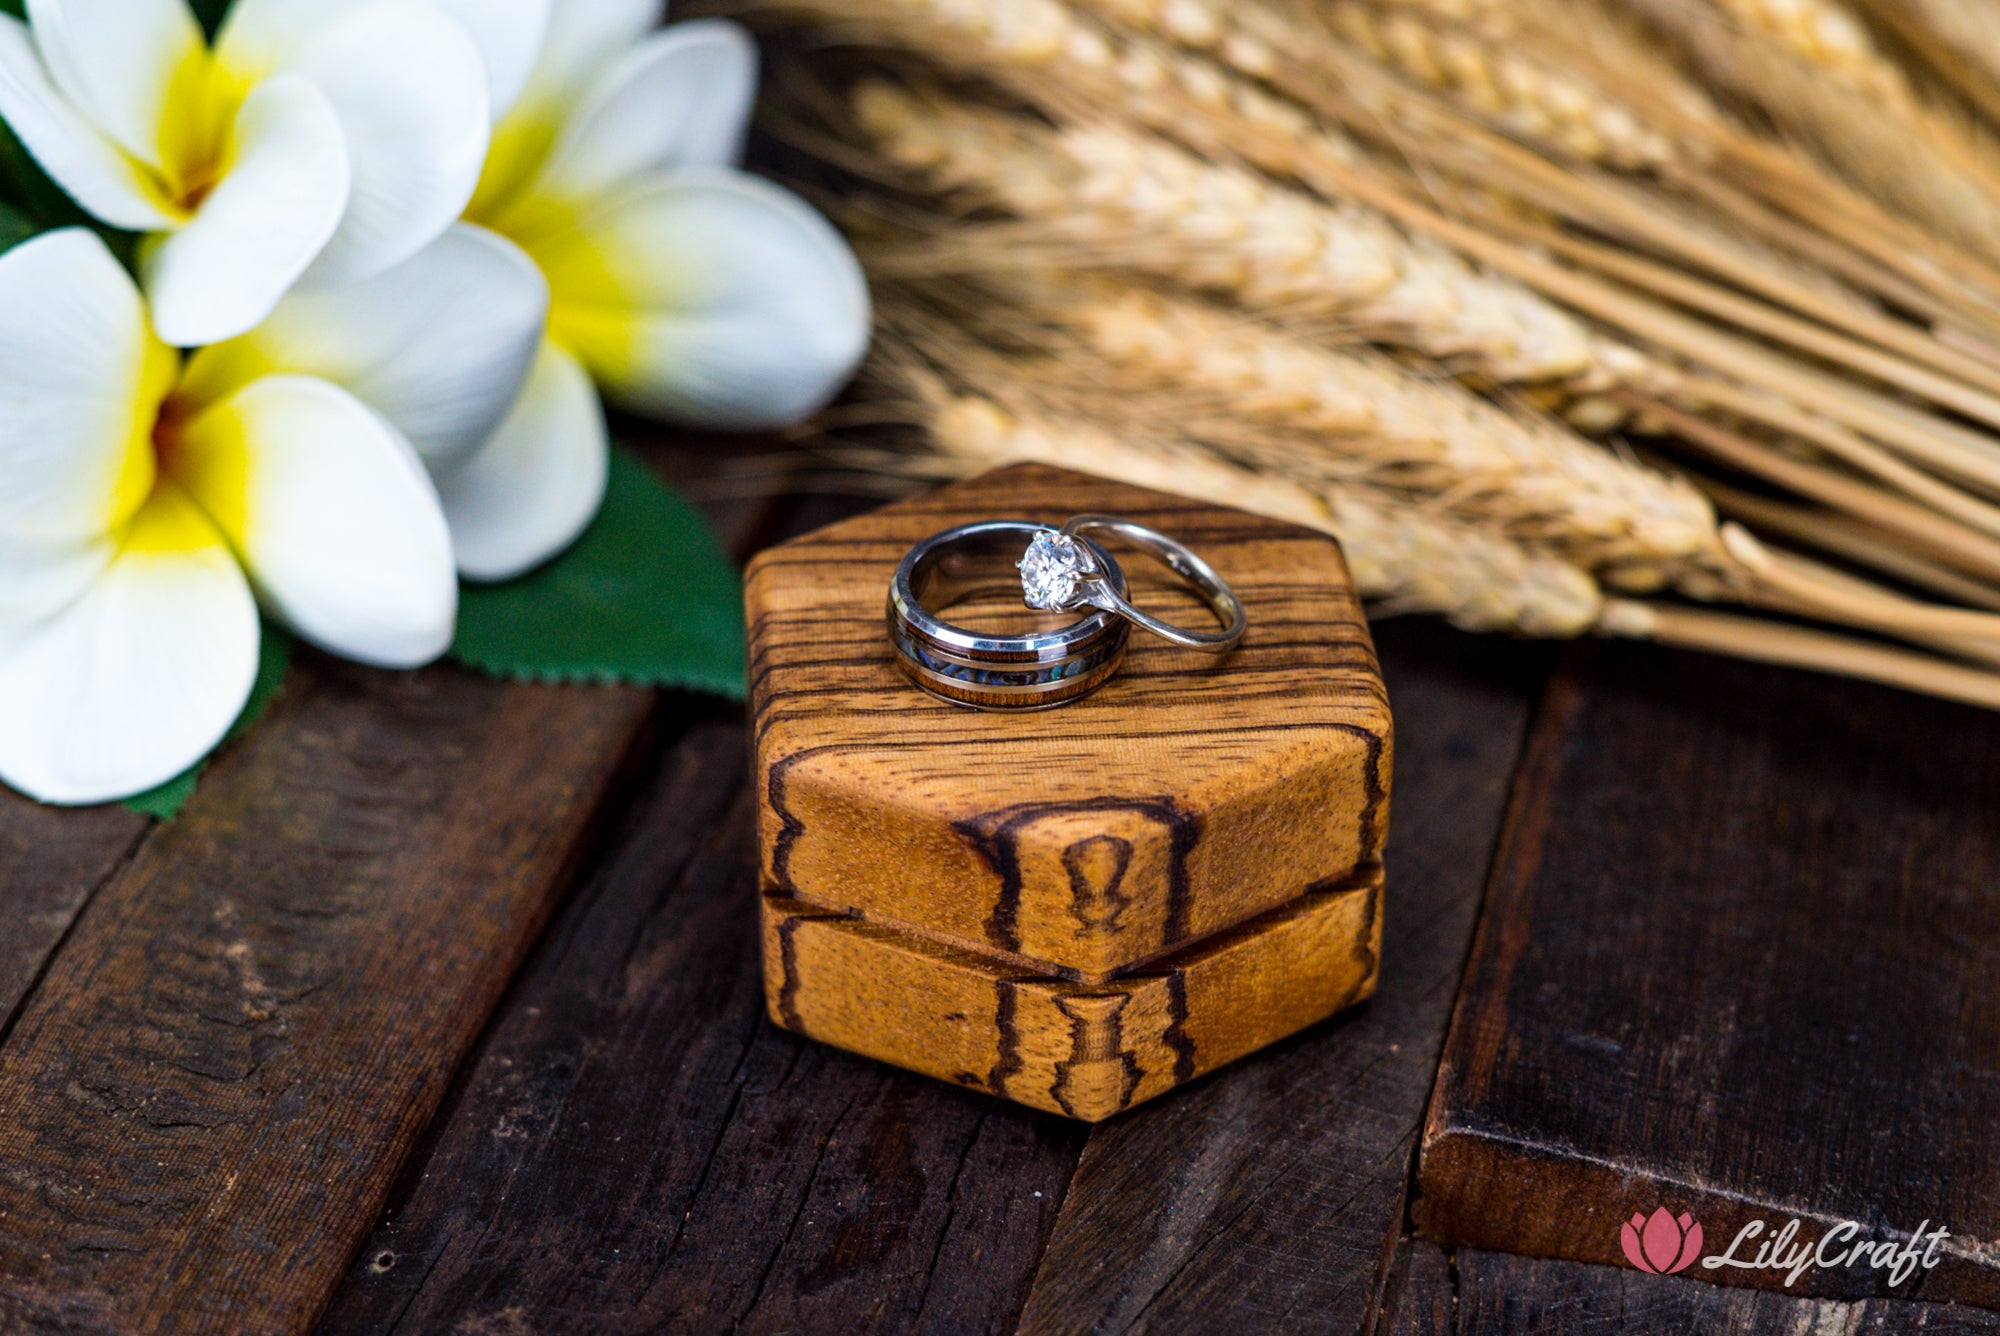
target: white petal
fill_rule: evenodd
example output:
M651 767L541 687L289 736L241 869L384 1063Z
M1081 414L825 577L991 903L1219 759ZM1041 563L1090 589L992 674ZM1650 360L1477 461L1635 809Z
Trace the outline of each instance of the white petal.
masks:
M545 345L519 403L489 444L461 465L438 472L437 479L461 573L470 579L491 581L512 578L544 562L577 539L597 513L605 494L609 457L608 431L598 396L581 366L558 346Z
M0 626L0 780L44 802L75 804L109 801L145 791L181 773L216 746L240 713L250 693L258 658L257 609L242 571L213 528L172 485L164 485L138 514L118 554L74 601L47 619Z
M215 42L215 49L229 67L254 74L267 73L281 64L285 57L308 40L312 32L332 18L351 11L369 0L232 0Z
M450 645L455 627L457 588L449 535L435 491L410 445L385 421L335 385L302 376L271 376L258 380L191 421L175 453L174 476L186 486L234 545L267 607L306 639L345 657L384 667L412 667L434 660Z
M309 276L312 285L331 285L375 276L412 257L460 217L471 198L487 154L492 126L485 68L476 45L462 25L431 5L404 2L367 4L327 21L284 64L309 78L325 92L341 123L353 172L348 212Z
M665 0L559 0L553 5L541 52L526 95L529 100L551 99L565 103L576 97L585 82L662 22L665 15Z
M538 254L552 288L551 336L577 354L617 402L693 424L747 428L792 423L821 407L845 383L867 350L871 306L860 267L844 241L822 217L788 191L739 173L711 170L654 178L609 202L560 247Z
M35 43L59 87L97 126L141 161L157 166L161 163L161 138L171 87L207 56L206 40L184 0L27 0Z
M40 61L25 25L12 17L0 16L0 114L41 166L86 212L115 227L151 231L172 225L172 217L163 209L159 187L58 92Z
M546 283L532 261L510 242L482 229L458 225L406 263L376 278L343 287L293 292L262 325L243 337L196 353L182 382L181 397L198 406L215 402L259 376L275 371L316 376L340 385L390 421L433 467L462 459L488 439L518 397L541 344L548 304Z
M467 28L480 50L486 68L492 115L497 118L510 108L523 91L539 57L556 0L434 0Z
M567 121L543 175L542 188L567 197L584 197L652 169L727 165L738 155L756 94L757 49L745 30L727 20L706 19L676 25L647 39L608 68Z
M536 63L556 0L426 0L459 22L477 45L484 65L495 116L499 115L520 93ZM283 66L314 40L316 31L335 18L369 6L378 0L235 0L216 44L228 63L250 70L268 70Z
M137 288L96 234L77 228L43 234L0 256L0 528L9 538L71 544L101 537L124 523L147 496L154 480L151 428L177 369L177 358L152 336Z
M7 628L41 620L60 612L84 594L118 553L117 538L107 535L89 540L61 542L0 532L0 640L4 640Z
M142 264L156 329L169 342L183 348L213 343L241 334L264 318L316 257L338 225L348 197L347 161L340 126L322 93L307 80L289 75L266 80L252 91L237 115L235 162L189 224L151 247Z

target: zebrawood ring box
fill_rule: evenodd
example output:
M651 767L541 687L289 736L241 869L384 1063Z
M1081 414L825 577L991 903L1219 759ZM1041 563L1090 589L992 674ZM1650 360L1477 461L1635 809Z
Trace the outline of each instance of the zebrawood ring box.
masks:
M754 744L759 788L764 969L769 1014L780 1027L868 1056L1049 1111L1096 1122L1365 999L1376 987L1392 743L1390 715L1370 635L1339 547L1324 534L1228 509L1034 464L989 473L821 530L761 554L746 579ZM1234 585L1250 616L1248 636L1229 656L1204 656L1135 631L1123 671L1090 697L1051 711L979 713L920 693L897 668L885 630L886 591L897 563L915 542L955 524L1006 517L1055 524L1084 511L1124 515L1188 543ZM1147 557L1125 560L1137 602L1192 625L1209 614Z

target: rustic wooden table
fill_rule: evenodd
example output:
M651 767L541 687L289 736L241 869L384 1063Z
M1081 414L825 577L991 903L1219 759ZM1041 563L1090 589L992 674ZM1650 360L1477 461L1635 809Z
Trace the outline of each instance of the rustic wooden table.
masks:
M184 817L161 827L120 809L61 813L0 799L0 1330L79 1332L1322 1332L2000 1332L2000 1063L2000 717L1819 678L1628 646L1546 649L1391 622L1378 632L1399 731L1382 992L1363 1008L1093 1130L794 1039L761 1017L744 725L739 710L687 697L490 683L449 667L393 676L304 655L271 718L223 756ZM1642 1274L1618 1259L1619 1223L1663 1203L1701 1218L1716 1251L1744 1220L1857 1221L1883 1239L1944 1223L1944 1263L1890 1292L1874 1272L1817 1272L1786 1291L1768 1271L1731 1273L1764 1289ZM859 503L814 498L712 508L740 552L853 510ZM713 445L655 450L670 474L702 473Z

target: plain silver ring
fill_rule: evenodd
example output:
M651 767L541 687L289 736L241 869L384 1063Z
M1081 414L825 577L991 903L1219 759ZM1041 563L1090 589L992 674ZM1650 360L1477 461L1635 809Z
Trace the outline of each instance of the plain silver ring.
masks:
M1057 531L1061 539L1072 540L1076 566L1069 573L1073 581L1073 595L1061 604L1066 608L1093 607L1116 614L1176 645L1220 655L1239 643L1248 629L1247 613L1233 589L1205 560L1181 543L1150 528L1115 516L1091 514L1073 517ZM1123 587L1114 587L1103 569L1093 569L1094 557L1108 554L1089 535L1110 532L1156 557L1201 597L1220 622L1220 630L1195 630L1168 623L1132 605ZM1028 601L1035 606L1034 592L1028 591ZM1047 540L1038 535L1036 542L1047 547ZM1032 559L1024 556L1024 567Z

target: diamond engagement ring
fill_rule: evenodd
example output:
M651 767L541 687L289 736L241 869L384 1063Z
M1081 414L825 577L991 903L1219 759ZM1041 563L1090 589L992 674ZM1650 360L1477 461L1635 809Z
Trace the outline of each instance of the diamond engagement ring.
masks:
M1013 635L974 630L945 620L941 614L979 595L1003 592L1018 598L1021 587L1011 568L1044 526L1026 521L1001 520L961 526L925 539L904 556L890 586L887 611L890 637L902 670L924 691L954 703L989 710L1043 709L1076 700L1100 685L1118 670L1129 638L1129 622L1111 611L1093 608L1080 618L1066 611L1044 619L1048 627ZM1122 595L1127 591L1125 576L1112 555L1085 539L1093 581Z
M1133 624L1178 644L1218 654L1242 639L1248 620L1233 590L1209 565L1181 544L1144 526L1111 516L1083 515L1057 529L1028 521L1004 520L961 526L926 539L906 553L891 584L888 602L889 633L901 668L921 689L954 703L990 710L1038 709L1065 704L1093 691L1119 669ZM1162 621L1132 605L1124 571L1092 534L1112 534L1157 558L1199 595L1221 624L1218 630L1193 630ZM941 614L974 596L1017 589L1027 607L1057 619L1047 628L1013 636L977 631L944 620ZM1019 584L1006 579L1008 565L1015 567Z
M1226 652L1241 640L1247 628L1247 615L1233 590L1206 562L1182 544L1143 525L1108 515L1081 515L1070 520L1060 529L1039 528L1019 564L1024 598L1030 607L1051 611L1074 611L1088 606L1117 615L1177 645L1215 653ZM1220 630L1193 630L1165 622L1133 606L1121 579L1114 583L1099 562L1106 551L1088 535L1113 534L1157 558L1204 600L1220 625Z

